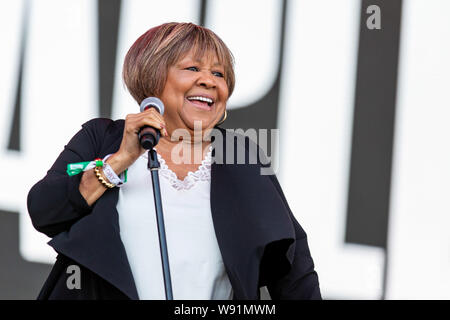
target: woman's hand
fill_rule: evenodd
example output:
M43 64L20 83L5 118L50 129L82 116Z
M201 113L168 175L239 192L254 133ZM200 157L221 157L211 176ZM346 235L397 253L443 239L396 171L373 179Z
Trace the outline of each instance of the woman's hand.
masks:
M143 112L135 114L129 114L126 116L123 136L119 150L106 161L109 163L118 175L135 162L137 158L145 152L145 149L140 145L138 137L139 130L145 125L150 126L160 131L162 136L169 136L164 126L166 125L163 116L154 108L149 108Z
M118 151L108 158L107 162L118 176L119 175L135 162L137 158L145 152L145 149L140 146L138 135L140 128L147 125L159 130L163 136L169 136L165 128L165 122L161 114L158 113L153 107L143 112L136 114L131 114L127 115L122 139L120 147ZM107 189L99 182L92 169L83 173L79 188L80 192L90 207Z

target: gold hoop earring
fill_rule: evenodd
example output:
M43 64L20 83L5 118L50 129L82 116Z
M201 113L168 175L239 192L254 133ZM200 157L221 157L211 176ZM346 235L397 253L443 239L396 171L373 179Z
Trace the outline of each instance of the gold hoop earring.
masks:
M224 115L222 118L216 125L220 125L221 124L226 120L227 116L227 110L225 110Z

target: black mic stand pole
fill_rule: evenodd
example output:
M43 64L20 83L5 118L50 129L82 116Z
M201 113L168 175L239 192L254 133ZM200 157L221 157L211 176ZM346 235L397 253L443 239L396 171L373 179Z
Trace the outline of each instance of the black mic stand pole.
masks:
M152 148L148 152L148 168L151 172L153 191L156 214L160 248L161 257L164 281L166 300L173 300L173 296L170 273L169 263L165 231L163 213L160 188L158 171L160 168L160 164L158 160L156 151Z

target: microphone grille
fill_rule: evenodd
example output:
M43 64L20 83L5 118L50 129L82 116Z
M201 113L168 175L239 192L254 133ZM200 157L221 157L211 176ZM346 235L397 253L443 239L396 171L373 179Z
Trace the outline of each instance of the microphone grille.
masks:
M140 111L142 112L149 108L154 107L158 110L161 115L165 114L164 113L164 106L163 102L159 99L155 97L148 97L143 100L140 105Z

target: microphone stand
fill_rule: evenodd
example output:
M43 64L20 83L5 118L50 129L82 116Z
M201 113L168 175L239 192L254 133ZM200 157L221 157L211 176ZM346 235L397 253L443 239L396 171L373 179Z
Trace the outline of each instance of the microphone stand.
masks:
M156 214L160 248L165 290L166 300L173 300L173 296L170 273L169 263L165 231L163 213L160 188L158 171L160 168L160 164L158 160L156 151L152 148L153 149L149 149L148 156L148 168L151 172L153 191Z

